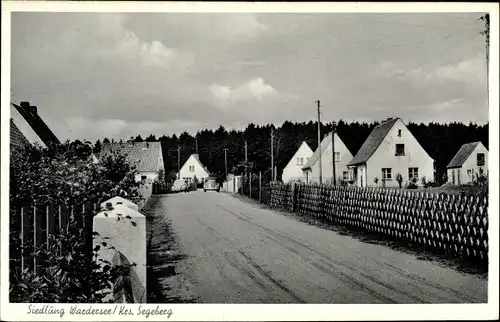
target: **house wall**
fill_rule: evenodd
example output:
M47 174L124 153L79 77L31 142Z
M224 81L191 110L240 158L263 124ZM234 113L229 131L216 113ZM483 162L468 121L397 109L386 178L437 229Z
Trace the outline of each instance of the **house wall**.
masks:
M347 164L353 159L353 155L351 153L347 148L341 139L335 133L334 140L335 148L335 152L340 152L340 161L335 162L335 168L337 180L337 183L340 183L339 178L341 178L343 174L343 171L348 171ZM322 153L321 159L322 161L322 183L331 183L333 180L333 165L332 144L330 143L327 147ZM319 183L319 159L311 168L308 182Z
M486 176L488 173L488 151L481 142L474 150L468 158L460 168L447 169L448 183L456 185L472 183L475 179L480 173L480 168ZM485 153L485 162L483 166L477 166L477 153Z
M158 172L138 172L135 176L135 180L136 182L140 182L142 180L142 176L146 176L147 177L146 180L150 180L153 181L158 178Z
M434 181L434 161L421 146L402 121L398 120L394 125L378 148L366 164L366 184L371 187L382 186L382 168L391 168L392 176L392 180L386 180L386 187L398 187L398 183L396 179L397 172L403 176L402 187L408 182L409 168L414 167L418 168L418 180L417 185L421 185L421 178L425 175L427 182ZM405 145L405 152L403 156L395 156L396 146L400 143ZM378 177L379 181L377 185L374 182L374 177ZM401 130L401 136L398 136L398 130Z
M180 171L180 178L194 178L195 175L198 180L206 179L210 175L203 168L196 159L192 156L191 155L181 168ZM194 166L194 171L189 171L189 166Z
M300 181L305 182L306 177L304 171L303 173L302 167L306 164L308 159L313 155L313 152L308 145L302 144L297 151L290 161L284 169L282 175L282 181L285 183L296 181ZM298 163L298 158L303 158L303 163Z

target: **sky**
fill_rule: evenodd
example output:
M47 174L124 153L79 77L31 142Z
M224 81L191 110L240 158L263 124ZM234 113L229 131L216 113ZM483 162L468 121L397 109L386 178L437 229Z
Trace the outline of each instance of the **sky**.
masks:
M79 13L13 12L12 16L11 49L11 102L27 101L37 106L39 113L60 140L87 139L93 141L104 138L127 139L132 136L171 135L223 126L229 129L244 129L248 123L280 125L285 121L299 122L317 120L315 100L321 100L321 121L380 121L389 117L400 117L406 122L470 122L482 124L488 121L485 45L485 38L478 33L485 28L479 13L418 13L395 14L363 13L315 13L218 14L200 13Z

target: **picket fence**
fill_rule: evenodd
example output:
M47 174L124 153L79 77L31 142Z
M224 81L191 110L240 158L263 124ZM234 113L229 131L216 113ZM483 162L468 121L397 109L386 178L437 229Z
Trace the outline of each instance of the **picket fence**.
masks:
M322 185L271 183L270 205L276 207L325 220L331 223L381 234L390 239L406 240L427 250L466 258L478 262L488 262L488 195L467 196L440 194L393 189L347 187Z
M23 272L27 269L32 272L39 272L43 265L43 258L37 250L44 248L48 250L56 247L64 257L64 249L63 245L54 245L50 236L58 234L68 229L70 220L74 221L79 229L83 229L84 235L84 242L88 252L88 256L92 256L93 238L93 216L100 208L100 204L88 202L83 204L71 207L47 205L31 206L26 206L19 208L16 212L19 219L20 227L13 228L20 232L19 236L21 248L11 249L10 257L13 259L14 267L10 268L19 272Z

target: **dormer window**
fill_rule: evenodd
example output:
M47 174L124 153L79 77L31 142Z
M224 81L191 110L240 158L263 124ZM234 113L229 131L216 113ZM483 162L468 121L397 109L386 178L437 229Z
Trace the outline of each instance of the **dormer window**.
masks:
M398 129L398 137L401 137L402 135L402 130L400 129Z

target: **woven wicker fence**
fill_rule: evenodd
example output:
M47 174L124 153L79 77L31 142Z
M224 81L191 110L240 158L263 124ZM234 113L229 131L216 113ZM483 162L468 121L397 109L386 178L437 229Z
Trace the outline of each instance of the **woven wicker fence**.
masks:
M321 185L291 184L282 184L272 183L270 205L289 211L294 211L336 224L343 225L384 235L388 238L404 240L423 246L427 250L463 257L476 261L488 261L488 195L467 196L439 194L392 189L345 187Z

